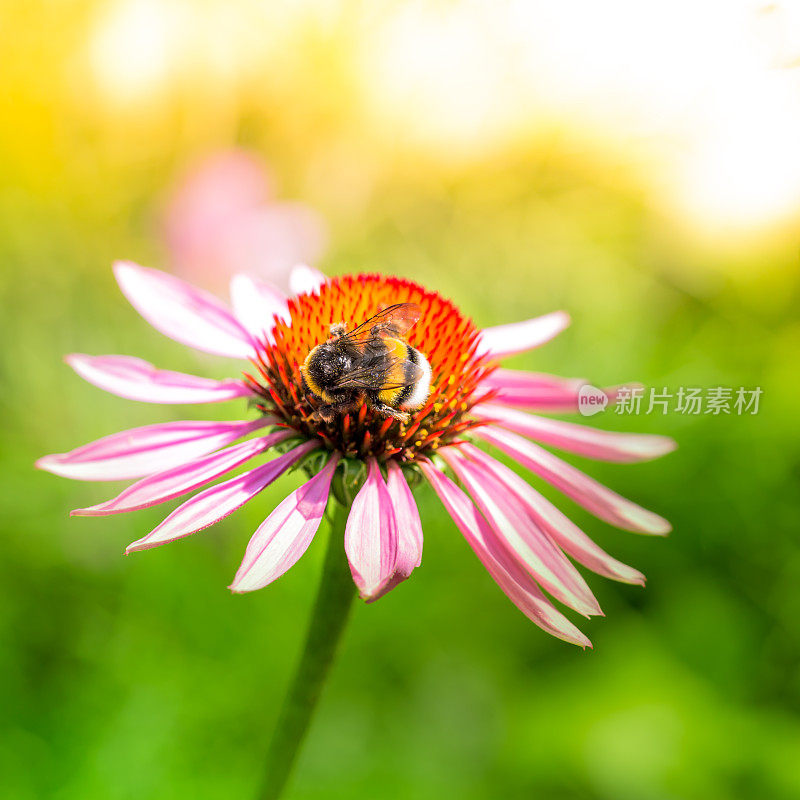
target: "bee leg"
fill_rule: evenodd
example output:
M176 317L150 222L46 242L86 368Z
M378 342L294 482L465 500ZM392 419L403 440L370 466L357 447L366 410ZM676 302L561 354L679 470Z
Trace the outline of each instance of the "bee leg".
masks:
M378 400L373 400L372 405L374 409L385 416L392 417L397 420L405 423L409 421L410 415L404 412L402 412Z
M342 415L352 409L353 405L352 399L319 406L315 413L320 419L327 423L332 422L337 415Z
M324 422L331 422L335 416L334 407L330 405L325 405L317 408L312 416L315 417Z

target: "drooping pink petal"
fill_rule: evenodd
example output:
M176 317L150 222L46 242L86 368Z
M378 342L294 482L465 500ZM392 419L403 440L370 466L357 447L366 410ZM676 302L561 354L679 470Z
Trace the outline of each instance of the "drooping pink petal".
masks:
M372 457L368 461L368 472L366 480L352 503L345 529L344 544L354 581L362 598L366 600L375 600L385 592L395 573L398 551L398 532L392 501L376 460Z
M609 432L567 422L539 417L493 403L482 403L473 409L473 415L484 420L496 420L499 426L560 449L598 460L623 463L630 463L654 459L674 450L677 444L668 437L657 435Z
M466 454L494 476L518 496L535 523L561 548L580 563L597 573L609 578L627 583L644 585L646 579L640 572L616 560L604 551L558 509L526 482L510 469L476 447L464 444L462 448Z
M485 377L481 383L482 387L497 389L516 389L533 391L540 390L579 388L587 382L580 378L565 378L547 373L539 373L498 367Z
M507 553L497 540L495 533L470 500L458 487L429 461L421 460L419 464L423 472L468 543L497 584L515 605L534 623L555 637L585 647L591 647L591 643L586 636L548 602L534 581Z
M100 516L137 510L170 500L187 493L209 482L234 469L260 453L291 436L290 431L282 430L266 436L254 438L191 462L147 477L133 484L114 498L98 505L72 511L70 515L83 516Z
M580 389L588 383L583 379L563 379L545 374L503 369L497 369L487 376L480 384L481 390L492 390L494 394L491 403L538 412L551 413L578 413L579 407ZM622 392L641 388L641 384L631 383L621 385L601 388L608 400L608 407L613 406Z
M256 590L264 587L285 573L302 556L316 533L327 505L331 482L339 460L339 454L334 452L325 467L305 484L287 496L256 531L247 546L244 558L229 588L235 592L240 593Z
M397 560L395 570L400 581L406 579L414 569L421 564L423 544L423 530L417 506L412 493L406 481L401 468L395 460L389 460L387 464L387 488L393 505L398 534L398 547Z
M253 336L260 340L265 337L270 341L276 315L287 322L291 320L285 294L275 286L261 279L256 279L244 274L236 274L231 281L230 292L232 305L237 319Z
M523 465L550 483L596 516L620 528L636 532L663 535L672 530L669 522L660 516L641 507L607 488L577 469L535 444L515 434L492 425L476 429L475 434L502 450Z
M520 322L501 325L484 329L481 333L480 343L478 352L499 359L539 347L552 339L570 324L570 316L562 311L558 311Z
M221 422L211 421L185 421L162 423L122 431L87 444L69 452L44 456L35 463L37 467L61 476L79 480L124 480L138 478L171 468L208 454L260 428L278 422L274 417L264 416L252 421Z
M115 275L122 291L131 304L151 325L162 333L186 345L209 353L247 360L253 353L255 347L252 337L225 306L214 296L166 273L127 262L116 262L114 266Z
M131 400L166 404L218 402L249 395L251 391L241 381L230 379L218 381L182 373L158 369L148 362L135 357L118 355L92 356L81 354L71 354L64 359L84 379L104 390Z
M586 616L602 613L591 591L581 575L561 551L531 520L518 498L493 476L482 469L460 452L459 447L442 447L438 452L464 484L475 502L507 550L535 579L545 589L562 602Z
M545 374L498 368L485 377L480 386L481 390L492 390L495 394L493 402L514 407L525 408L553 413L574 413L578 411L578 393L586 381L582 379L567 379Z
M180 506L150 533L128 546L126 553L147 549L182 538L213 525L239 508L282 474L304 455L318 446L317 441L307 441L275 459L240 475L204 490Z
M327 279L323 273L305 264L299 264L292 269L289 280L290 284L290 290L294 296L305 293L310 294L316 291Z

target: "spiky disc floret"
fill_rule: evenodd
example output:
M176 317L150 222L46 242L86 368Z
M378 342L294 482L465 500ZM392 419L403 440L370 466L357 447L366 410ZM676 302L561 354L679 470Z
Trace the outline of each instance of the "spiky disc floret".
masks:
M452 302L412 281L375 274L361 274L334 278L320 286L317 293L299 295L288 303L290 321L277 320L272 343L263 342L253 362L258 370L256 375L245 374L247 380L260 399L258 405L262 411L279 417L284 425L306 438L321 438L328 449L339 451L347 457L364 459L373 456L380 460L391 458L407 463L434 452L439 446L457 441L466 430L481 424L468 416L472 406L487 398L486 393L475 394L479 383L495 368L491 360L477 354L479 330ZM354 411L324 423L315 413L319 403L302 390L300 368L311 349L330 338L330 324L343 322L350 330L386 306L404 302L417 303L422 309L422 317L406 336L407 341L426 356L432 368L431 392L424 406L412 414L408 424L381 415L364 402Z

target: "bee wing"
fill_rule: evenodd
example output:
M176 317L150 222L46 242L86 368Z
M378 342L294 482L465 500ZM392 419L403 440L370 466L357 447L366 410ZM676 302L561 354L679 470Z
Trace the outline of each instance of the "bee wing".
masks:
M377 336L402 336L418 321L422 313L421 307L413 303L402 303L389 306L359 325L351 331L345 333L343 337L353 342L364 341Z
M334 389L360 389L373 391L399 389L416 383L424 374L423 370L416 364L405 358L395 357L387 360L379 369L374 366L356 368L343 375L335 384ZM399 366L403 367L404 378L399 381L395 380L387 381L387 376Z

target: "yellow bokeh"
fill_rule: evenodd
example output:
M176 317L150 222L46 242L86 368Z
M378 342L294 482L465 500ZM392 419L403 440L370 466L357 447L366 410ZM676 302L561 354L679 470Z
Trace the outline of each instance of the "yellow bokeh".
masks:
M800 213L800 17L795 4L723 0L638 3L633 0L545 2L503 1L363 4L322 0L288 3L169 0L114 0L65 4L12 3L5 13L4 80L6 87L4 149L14 169L39 182L106 164L127 173L132 162L170 162L242 139L243 118L259 117L268 131L266 139L292 167L297 184L313 182L313 170L331 172L331 195L358 197L401 160L406 172L450 173L477 162L558 140L563 150L616 165L633 176L653 206L701 240L751 242L788 226Z

